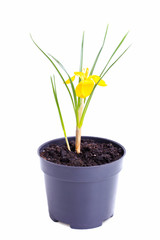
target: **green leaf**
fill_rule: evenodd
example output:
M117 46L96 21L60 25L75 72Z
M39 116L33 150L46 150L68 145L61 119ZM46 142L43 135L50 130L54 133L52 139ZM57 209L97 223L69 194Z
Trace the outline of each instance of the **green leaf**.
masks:
M108 24L105 32L105 34L104 39L101 47L97 55L91 70L89 75L92 75L97 62L100 55L104 46L107 34L109 25Z
M84 31L82 37L81 49L80 62L80 66L79 71L82 72L83 64L83 54L84 40Z
M124 54L130 47L132 45L128 45L130 46L126 49L125 50L118 58L114 61L106 71L100 78L98 82L95 84L93 89L90 95L87 100L84 108L83 111L80 121L79 126L79 128L81 128L83 124L84 118L88 108L90 102L94 92L96 88L100 81L109 70Z
M83 124L84 118L88 108L90 102L94 91L97 85L98 84L95 84L93 89L86 102L83 110L82 114L79 124L79 126L77 127L81 128Z
M69 78L72 90L74 99L75 108L74 111L75 109L76 120L78 124L78 107L77 98L74 86L70 76L62 64L54 57L50 54L49 54L60 66L65 72L68 76Z
M83 54L84 40L84 31L82 37L81 49L80 62L80 66L79 71L82 72L83 64ZM79 108L81 104L81 100L79 96L78 98L78 108ZM79 79L79 83L81 81L80 77Z
M117 61L121 58L124 54L131 46L130 44L129 47L123 51L123 53L112 63L101 77L102 79L105 75Z
M107 63L99 76L101 77L102 75L105 76L103 74L111 60L117 51L124 41L127 36L129 32L127 32L118 45L109 59Z
M53 83L52 77L50 77L52 86L52 88L54 96L58 111L59 115L63 130L65 133L65 129L63 120L60 108L58 99L57 94L56 87L55 78L53 75L54 79L54 81Z
M86 113L90 102L94 92L97 86L102 78L102 76L96 84L95 84L93 89L87 100L83 110L83 112L80 120L79 127L80 129L82 127L84 119Z
M62 80L65 85L65 87L66 87L71 99L74 110L75 108L73 98L69 89L61 73L54 63L48 55L39 47L33 39L31 35L30 36L33 42L36 46L46 57L51 63L54 67L58 73Z
M54 81L53 83L52 77L50 77L53 91L54 96L58 111L60 119L61 124L64 134L68 150L70 151L70 147L68 141L65 128L63 119L60 108L58 99L57 95L56 86L55 80L55 76L53 76L54 80Z

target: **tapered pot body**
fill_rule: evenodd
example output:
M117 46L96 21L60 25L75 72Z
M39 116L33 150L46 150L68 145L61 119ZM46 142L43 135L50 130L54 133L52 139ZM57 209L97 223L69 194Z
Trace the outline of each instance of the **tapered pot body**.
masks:
M41 168L44 173L46 190L48 203L49 214L52 220L62 222L70 225L71 228L82 229L94 228L102 225L102 222L113 216L116 194L118 178L119 173L122 167L122 162L125 151L124 147L118 143L107 139L102 138L90 137L82 137L82 139L93 139L98 142L111 142L116 145L117 145L123 149L123 155L120 159L110 163L97 166L85 167L78 167L66 166L50 162L40 157ZM66 142L63 138L50 141L42 145L38 150L39 155L42 150L47 146L53 143L56 144L61 144ZM69 140L74 140L74 138L70 136Z

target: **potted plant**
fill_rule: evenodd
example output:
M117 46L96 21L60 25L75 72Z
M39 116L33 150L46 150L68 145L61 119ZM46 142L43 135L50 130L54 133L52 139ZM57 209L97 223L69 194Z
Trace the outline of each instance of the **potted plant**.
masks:
M103 79L106 74L111 68L124 54L128 50L130 46L126 48L116 60L111 63L113 57L124 41L128 34L126 33L116 48L104 67L100 75L93 74L96 65L104 46L108 30L108 24L107 26L102 45L90 70L87 68L83 70L83 56L84 32L82 38L80 64L79 71L72 76L67 71L60 61L50 54L45 53L37 44L31 36L32 41L51 63L61 78L69 94L75 115L76 123L76 137L67 137L64 123L58 99L55 79L54 75L50 77L54 97L57 107L64 135L64 138L56 139L43 144L39 147L38 152L41 163L41 167L44 173L48 203L49 215L53 221L59 221L70 225L71 228L82 229L94 228L102 225L102 222L113 216L118 174L122 167L122 160L125 154L125 150L123 146L114 141L102 138L81 136L81 130L86 112L94 92L97 86L108 86ZM63 76L60 70L61 69L69 76L67 81Z

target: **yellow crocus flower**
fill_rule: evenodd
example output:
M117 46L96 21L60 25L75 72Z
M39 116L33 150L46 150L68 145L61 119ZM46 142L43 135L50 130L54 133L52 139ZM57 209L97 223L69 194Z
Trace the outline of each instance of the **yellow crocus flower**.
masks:
M100 79L100 77L96 75L94 75L88 76L89 72L89 71L88 67L85 72L85 69L84 72L76 72L74 73L75 75L80 77L81 79L80 83L77 86L75 90L76 91L76 95L81 98L85 98L89 96L91 93L93 89L95 82L96 84L99 80L101 81L97 84L100 86L107 86L107 85L104 80Z
M76 91L76 95L81 98L85 98L90 95L93 89L94 85L94 84L93 80L82 80L77 86L75 90Z
M89 75L89 70L87 67L86 70L84 69L83 68L83 72L74 72L75 75L72 77L71 78L72 82L73 81L75 80L75 76L78 76L81 80L77 86L75 90L76 91L76 95L81 98L85 98L90 95L93 89L94 85L95 84L99 81L98 85L101 86L107 86L107 85L104 80L100 79L100 77L96 75L87 76ZM70 82L69 78L66 82L68 85Z

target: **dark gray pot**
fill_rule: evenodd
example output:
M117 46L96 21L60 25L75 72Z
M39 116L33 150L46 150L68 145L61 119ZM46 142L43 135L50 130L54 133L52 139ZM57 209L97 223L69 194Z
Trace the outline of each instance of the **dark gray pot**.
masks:
M116 192L117 185L118 175L122 167L122 157L118 160L111 163L97 166L85 167L77 167L67 166L55 164L44 159L40 157L42 171L44 172L49 212L50 216L53 221L59 221L70 225L71 228L80 229L85 229L94 228L102 225L102 222L113 216ZM118 143L107 139L91 137L82 137L82 139L88 138L93 139L99 142L111 142L119 146L123 149L123 157L125 153L125 148ZM59 144L65 142L64 138L63 138L50 141L42 145L38 150L39 156L42 149L52 143ZM70 137L69 140L74 140L74 137Z

